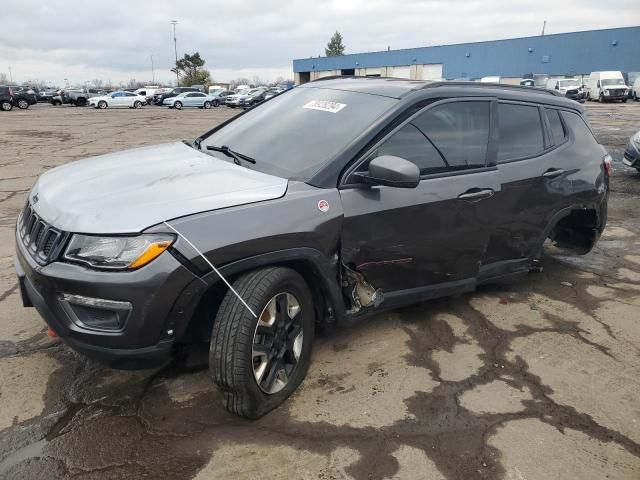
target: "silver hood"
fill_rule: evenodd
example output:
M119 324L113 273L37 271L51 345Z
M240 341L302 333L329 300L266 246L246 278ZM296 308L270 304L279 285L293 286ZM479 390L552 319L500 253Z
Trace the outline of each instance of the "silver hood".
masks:
M136 233L163 221L191 214L283 197L287 188L287 180L248 169L195 150L180 142L127 150L70 163L48 171L37 180L30 194L30 200L38 214L53 226L68 232L102 234Z

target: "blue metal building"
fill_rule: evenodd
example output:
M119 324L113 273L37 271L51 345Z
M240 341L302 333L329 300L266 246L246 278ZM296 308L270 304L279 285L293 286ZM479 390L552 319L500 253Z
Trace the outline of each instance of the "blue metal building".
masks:
M390 76L417 79L476 79L486 76L495 76L520 78L528 74L563 75L588 75L591 71L616 70L627 72L640 72L640 26L556 34L500 40L353 54L331 57L297 59L292 62L296 83L301 83L330 75Z

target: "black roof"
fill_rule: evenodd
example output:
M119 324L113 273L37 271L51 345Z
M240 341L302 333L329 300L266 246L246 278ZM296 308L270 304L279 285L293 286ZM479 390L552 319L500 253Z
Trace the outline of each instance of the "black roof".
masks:
M456 81L441 81L415 80L381 77L333 76L319 79L299 86L298 88L325 88L338 90L351 91L400 99L416 92L421 91L425 93L445 88L450 89L452 95L464 92L474 96L480 95L497 96L499 91L501 96L512 99L516 97L528 98L529 100L560 105L582 111L581 105L571 100L567 99L558 92L542 88L505 84ZM530 97L535 94L535 98Z

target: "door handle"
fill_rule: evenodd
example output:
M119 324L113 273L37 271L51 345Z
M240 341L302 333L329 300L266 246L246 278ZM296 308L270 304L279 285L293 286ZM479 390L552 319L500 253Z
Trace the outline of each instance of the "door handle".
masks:
M549 168L549 169L545 171L542 175L543 177L550 178L555 178L563 174L564 170L560 168Z
M458 195L458 199L473 202L492 197L494 194L494 190L489 188L482 189L478 188L472 188L463 193Z

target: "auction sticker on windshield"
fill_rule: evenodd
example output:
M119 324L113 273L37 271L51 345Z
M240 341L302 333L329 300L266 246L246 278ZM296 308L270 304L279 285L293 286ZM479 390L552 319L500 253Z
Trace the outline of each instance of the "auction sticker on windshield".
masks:
M343 109L347 105L342 103L327 101L319 101L315 100L305 104L303 108L324 111L332 113L336 113Z

